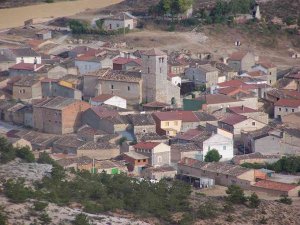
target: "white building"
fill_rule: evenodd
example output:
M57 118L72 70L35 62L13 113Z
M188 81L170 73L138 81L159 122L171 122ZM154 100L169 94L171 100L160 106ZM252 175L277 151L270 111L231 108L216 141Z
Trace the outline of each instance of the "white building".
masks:
M116 30L124 28L127 28L131 30L135 28L137 25L137 18L127 12L123 12L123 13L118 14L104 19L104 21L103 28L106 30Z
M220 161L225 161L230 160L232 159L234 155L233 142L233 138L228 137L220 134L218 133L219 134L214 134L209 138L203 142L203 160L208 152L213 149L216 149L222 157Z
M121 97L108 94L104 94L97 96L93 98L90 100L90 104L93 106L97 106L105 104L108 105L115 106L117 107L126 109L127 107L127 103L126 99L122 98Z

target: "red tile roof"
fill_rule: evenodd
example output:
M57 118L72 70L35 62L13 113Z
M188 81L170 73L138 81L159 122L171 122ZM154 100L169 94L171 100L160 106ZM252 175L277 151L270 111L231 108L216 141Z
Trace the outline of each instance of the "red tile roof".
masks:
M229 60L238 61L242 60L243 58L243 57L248 53L243 51L240 51L232 53L229 57Z
M247 94L248 94L250 93L238 87L228 87L226 88L222 88L218 90L219 94L222 94L230 96L234 95L241 92Z
M267 189L275 190L280 191L289 191L295 189L298 185L282 183L268 180L262 180L255 183L254 186L261 187Z
M235 107L231 107L227 108L227 111L238 114L247 113L258 112L257 110L243 106L237 106Z
M300 100L292 99L281 99L279 100L273 105L278 106L289 107L296 108L300 106Z
M24 63L20 63L16 64L11 67L10 68L10 69L19 70L35 71L36 71L42 68L45 65L40 64ZM36 69L35 67L36 65Z
M143 107L156 108L162 108L170 106L169 104L164 103L156 101L152 102L144 104L143 103Z
M108 94L103 94L99 95L91 99L92 101L99 102L103 102L113 97L114 97L114 95Z
M223 123L229 124L230 125L234 125L246 120L247 120L247 117L242 115L236 114L231 114L233 115L229 116L226 118L220 121Z
M230 102L235 102L239 101L229 96L221 94L207 94L209 95L202 96L198 98L195 99L198 100L202 100L206 102L206 104L210 105L211 104L218 104Z
M180 120L183 122L198 122L199 120L197 116L191 111L170 111L166 112L157 112L152 114L159 119L161 121L179 120Z
M296 72L294 72L284 77L286 77L292 79L300 79L300 70Z
M227 81L220 83L216 84L220 87L239 87L247 85L247 84L239 80L229 80L231 81Z
M161 143L157 142L140 142L133 146L135 149L152 149Z
M276 65L268 61L260 61L258 64L267 69L273 68L277 66Z
M114 65L115 64L120 64L122 65L132 62L138 63L136 64L141 65L142 63L141 59L126 58L124 57L119 57L113 60Z
M247 72L247 74L251 76L251 77L255 77L267 75L262 71L258 71L260 70L256 71Z

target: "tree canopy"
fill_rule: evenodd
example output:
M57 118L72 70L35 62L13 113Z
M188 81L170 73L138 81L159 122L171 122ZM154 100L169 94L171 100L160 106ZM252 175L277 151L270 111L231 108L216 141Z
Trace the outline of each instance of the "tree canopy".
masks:
M205 162L218 162L222 157L216 149L213 149L209 151L208 152L205 156Z

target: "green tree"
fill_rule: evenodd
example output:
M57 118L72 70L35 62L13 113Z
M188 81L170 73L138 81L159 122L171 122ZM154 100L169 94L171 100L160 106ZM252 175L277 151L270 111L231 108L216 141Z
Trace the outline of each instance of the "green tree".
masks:
M218 162L222 157L216 149L213 149L209 151L208 152L205 156L205 162Z
M44 213L40 215L38 219L41 221L43 225L50 224L52 220L47 213Z
M278 201L281 203L289 205L293 204L292 203L292 199L285 195L281 196L281 197Z
M18 179L16 180L8 179L4 185L4 193L12 202L16 203L20 203L25 202L28 198L32 197L33 193L33 192L30 188L25 186L24 181L26 180L22 179Z
M208 202L201 204L198 209L197 216L198 217L201 219L208 219L216 217L218 210L217 206L212 202L208 201Z
M260 200L255 192L254 193L253 192L249 198L249 206L252 208L257 208L259 206L260 202Z
M17 148L16 151L16 155L17 157L22 159L29 163L34 162L35 160L35 158L32 152L29 148L30 147L25 146L27 147Z
M231 202L231 203L238 204L244 204L247 200L244 193L243 189L237 185L230 185L226 191L227 195L227 200Z
M43 211L48 205L48 203L44 202L35 201L33 205L34 205L34 210L39 211Z
M0 224L3 225L7 225L7 218L1 211L0 213Z
M78 214L77 214L75 219L73 223L75 225L90 225L88 217L84 214L82 213Z
M102 30L103 29L104 19L100 19L96 21L96 25L98 28L98 29Z
M3 138L5 137L0 137L0 162L2 163L6 163L16 158L16 153L14 147L13 148L12 144L8 143L7 139Z

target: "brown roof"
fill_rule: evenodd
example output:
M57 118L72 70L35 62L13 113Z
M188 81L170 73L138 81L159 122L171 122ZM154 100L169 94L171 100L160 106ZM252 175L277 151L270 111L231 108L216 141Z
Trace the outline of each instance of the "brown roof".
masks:
M239 101L229 96L221 94L207 94L209 95L202 96L198 98L195 99L198 100L196 99L200 100L204 100L206 103L207 104L217 104L231 102L235 102Z
M232 115L220 121L223 123L229 124L230 125L234 125L246 120L247 120L247 117L242 115L236 114L232 114Z
M227 111L238 114L247 113L258 112L257 110L243 106L237 106L235 107L231 107L227 108Z
M267 61L260 61L258 64L267 69L273 68L277 66L271 62Z
M94 76L98 76L99 80L108 80L112 81L129 82L138 83L142 80L141 77L141 73L139 72L124 71L120 70L104 69L103 69L98 70L98 71L87 74L87 75Z
M170 111L166 112L157 112L152 114L159 119L161 121L179 120L180 120L183 122L198 122L199 120L197 116L191 111Z
M114 95L108 94L103 94L99 95L91 99L91 101L102 102L103 102L113 97L114 97Z
M248 85L240 80L230 80L228 81L223 82L216 84L220 87L240 87L246 85Z
M236 52L232 53L229 57L229 60L238 61L242 60L247 53L248 52L241 51Z
M144 104L143 103L143 107L156 108L162 108L170 106L169 104L164 103L156 101L152 102Z
M142 64L141 59L137 58L138 59L128 58L123 57L119 57L113 60L114 65L115 64L119 64L123 65L131 62L135 62L136 64L140 65Z
M280 106L289 107L296 108L300 106L300 100L294 99L281 99L277 101L274 105L276 106Z
M278 182L267 180L262 180L255 183L254 186L263 188L268 189L282 191L289 191L294 189L299 186L297 185L284 183Z
M19 63L17 64L16 64L10 67L9 69L20 70L35 71L36 71L42 68L45 65L39 64L23 63Z
M154 148L161 143L157 142L140 142L133 146L135 149L150 149L150 150Z
M150 158L146 156L135 152L136 151L128 151L130 152L126 152L123 154L131 158L136 159L146 159Z
M154 48L153 49L147 50L142 52L143 55L152 56L164 56L168 55L164 52L158 49Z

